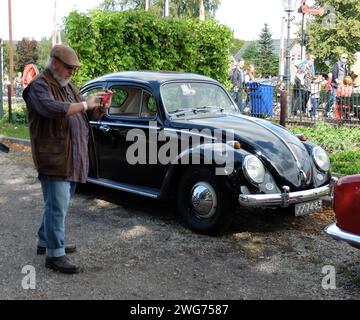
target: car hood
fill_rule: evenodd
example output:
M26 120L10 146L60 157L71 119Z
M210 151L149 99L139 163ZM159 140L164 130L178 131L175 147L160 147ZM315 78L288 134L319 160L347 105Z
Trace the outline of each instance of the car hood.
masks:
M313 173L312 170L312 161L303 143L294 135L283 127L273 124L268 121L256 118L233 114L212 117L205 117L189 118L185 120L177 120L173 122L173 126L178 128L199 129L206 128L228 130L233 130L236 140L240 141L243 149L253 154L258 153L266 165L276 180L281 184L287 183L293 189L299 189L306 188L311 182Z

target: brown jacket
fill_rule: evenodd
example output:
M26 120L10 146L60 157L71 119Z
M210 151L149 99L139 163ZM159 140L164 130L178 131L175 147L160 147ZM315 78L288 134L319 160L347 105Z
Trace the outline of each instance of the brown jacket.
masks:
M39 114L32 106L27 104L29 128L31 141L33 160L37 171L41 174L53 177L66 178L72 175L73 168L72 159L71 126L68 117L65 117L53 119L47 118ZM23 92L23 96L26 102L26 97L31 86L36 80L41 80L48 85L50 94L57 101L68 102L67 98L57 81L53 77L49 71L45 70L35 78ZM89 124L89 143L88 147L89 153L89 162L90 164L89 175L97 177L97 163L94 139L93 132ZM74 94L78 103L82 101L79 91L72 83L67 84Z

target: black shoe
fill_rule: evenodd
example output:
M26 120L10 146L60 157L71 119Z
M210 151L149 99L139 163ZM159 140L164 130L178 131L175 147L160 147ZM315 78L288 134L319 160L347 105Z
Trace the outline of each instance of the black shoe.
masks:
M68 254L76 252L76 245L70 244L65 247L65 253ZM37 253L38 255L42 255L46 253L46 247L41 246L37 246Z
M79 266L73 263L65 256L60 256L62 257L54 257L52 258L46 257L45 267L64 273L70 274L79 273L80 269Z

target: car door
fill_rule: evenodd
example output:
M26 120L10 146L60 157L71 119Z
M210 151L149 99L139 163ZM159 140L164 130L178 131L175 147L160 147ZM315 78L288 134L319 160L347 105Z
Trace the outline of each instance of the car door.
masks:
M133 185L160 189L164 175L165 167L154 161L150 162L150 156L149 151L151 147L152 154L157 154L156 136L161 127L158 122L156 102L150 92L145 88L131 84L127 84L109 83L107 88L113 91L112 104L107 114L96 124L95 137L97 141L98 151L99 172L100 178L111 180L117 183L124 183Z

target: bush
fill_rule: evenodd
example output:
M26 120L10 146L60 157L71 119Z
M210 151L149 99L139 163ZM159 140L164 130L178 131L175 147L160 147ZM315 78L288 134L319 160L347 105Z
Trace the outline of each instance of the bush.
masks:
M13 104L12 107L12 119L11 123L16 124L23 125L27 124L27 116L26 105L24 104L19 103L17 104ZM4 107L4 113L2 118L0 118L0 125L6 123L8 123L9 116L7 107Z
M208 20L202 23L199 19L181 18L160 18L155 14L139 10L133 10L118 12L94 10L86 14L75 12L70 13L65 19L65 30L69 45L75 49L81 62L82 66L74 78L75 82L79 85L95 77L108 73L126 70L164 70L199 73L216 79L223 83L228 79L229 51L233 37L229 28L219 24L214 20Z

